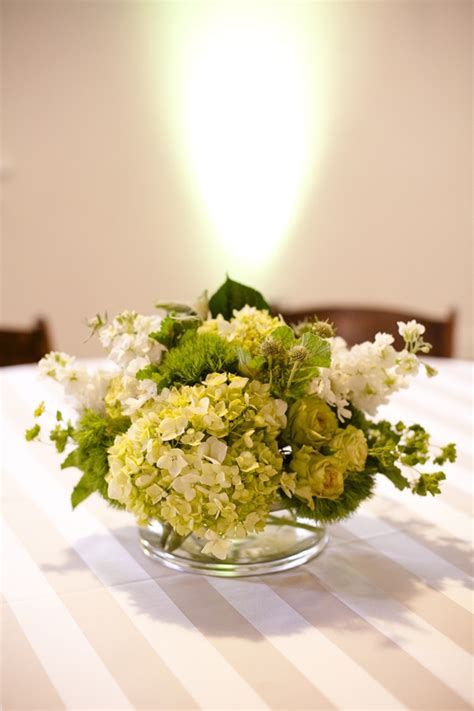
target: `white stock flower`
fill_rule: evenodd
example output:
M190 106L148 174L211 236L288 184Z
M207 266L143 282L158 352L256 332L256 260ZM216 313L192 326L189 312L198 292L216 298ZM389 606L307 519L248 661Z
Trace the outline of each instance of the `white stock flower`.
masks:
M399 333L405 341L405 342L414 341L420 338L425 332L425 326L416 322L415 320L412 320L406 323L402 321L397 322L398 330Z

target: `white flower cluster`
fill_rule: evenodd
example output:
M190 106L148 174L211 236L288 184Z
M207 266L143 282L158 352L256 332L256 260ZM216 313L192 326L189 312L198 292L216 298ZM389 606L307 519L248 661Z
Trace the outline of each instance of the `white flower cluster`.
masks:
M320 374L311 384L309 391L318 395L330 405L337 408L339 419L351 418L349 403L370 415L374 415L380 405L385 404L392 393L408 386L408 377L417 374L419 367L419 362L415 354L418 349L426 352L427 345L421 340L425 327L413 321L406 323L398 322L399 332L405 341L406 348L399 352L393 347L394 337L388 334L378 333L372 343L368 341L349 348L344 340L338 337L331 339L331 367L321 369Z
M115 317L111 323L102 327L99 331L99 338L109 357L121 370L120 374L114 377L106 397L106 408L109 414L130 416L139 409L148 401L156 396L156 385L150 380L137 380L135 376L138 371L153 362L159 362L165 349L162 345L149 337L151 333L159 330L162 319L159 315L147 316L139 314L134 311L125 311Z
M149 334L159 330L162 319L159 315L147 316L141 315L133 311L124 311L113 319L111 323L102 327L99 331L99 338L110 359L119 366L124 368L137 358L147 358L147 364L151 361L156 362L160 360L164 347L149 337Z
M40 374L51 378L61 384L67 397L76 410L80 412L85 409L91 409L97 412L105 412L104 400L113 376L112 371L90 369L78 364L75 358L63 352L49 352L39 363Z

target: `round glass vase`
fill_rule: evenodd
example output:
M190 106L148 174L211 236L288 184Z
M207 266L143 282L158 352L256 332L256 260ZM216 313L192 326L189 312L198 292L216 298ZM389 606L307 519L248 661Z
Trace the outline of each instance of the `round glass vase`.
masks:
M205 555L201 552L207 541L194 535L190 535L182 540L179 546L167 551L165 545L167 530L156 520L139 528L140 543L145 554L158 560L167 567L184 572L225 577L238 577L267 574L290 569L302 565L319 554L325 547L328 541L328 536L325 527L311 521L295 517L287 510L273 511L264 530L259 533L250 534L245 538L232 540L226 559L222 561L216 558Z

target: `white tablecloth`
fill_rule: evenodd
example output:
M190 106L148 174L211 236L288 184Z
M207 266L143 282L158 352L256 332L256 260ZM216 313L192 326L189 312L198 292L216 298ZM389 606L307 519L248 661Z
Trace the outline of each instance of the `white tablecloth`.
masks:
M389 482L380 481L378 497L367 503L347 523L331 527L331 543L321 556L300 569L258 578L230 580L176 573L145 557L138 547L136 528L129 515L109 509L101 499L92 497L72 513L68 497L78 474L75 470L60 471L54 447L24 441L23 431L33 423L32 410L43 398L53 409L59 402L55 384L37 380L35 367L5 368L2 373L4 432L2 507L3 569L2 592L2 709L217 709L423 709L427 711L470 708L472 701L470 560L472 448L471 363L438 361L440 375L432 381L420 375L411 389L398 394L381 415L422 422L438 443L458 442L459 462L450 466L442 497L424 499L396 491Z

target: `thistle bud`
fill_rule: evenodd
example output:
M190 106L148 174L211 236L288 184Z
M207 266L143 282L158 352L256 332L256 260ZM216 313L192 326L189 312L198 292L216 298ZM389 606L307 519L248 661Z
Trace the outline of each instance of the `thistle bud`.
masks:
M318 321L313 324L311 329L313 333L321 338L325 338L334 337L336 334L333 325L325 321Z
M305 346L301 345L295 345L289 350L288 354L291 361L296 362L300 362L306 360L309 355L309 351Z
M262 355L267 357L270 356L274 356L280 354L282 351L282 344L278 341L277 341L270 336L263 340L260 346L260 350Z

